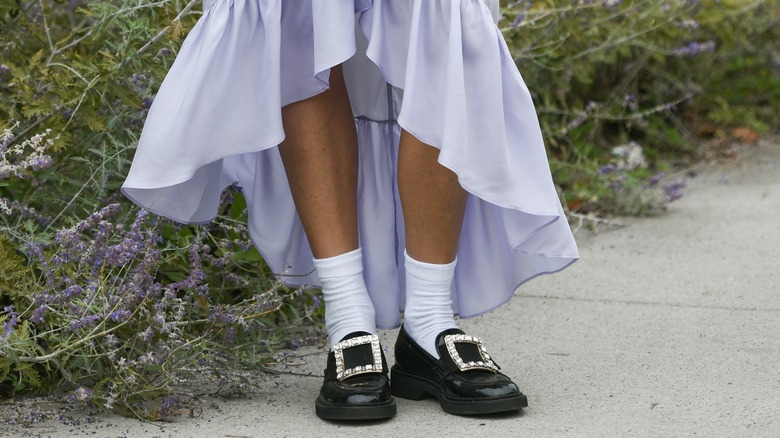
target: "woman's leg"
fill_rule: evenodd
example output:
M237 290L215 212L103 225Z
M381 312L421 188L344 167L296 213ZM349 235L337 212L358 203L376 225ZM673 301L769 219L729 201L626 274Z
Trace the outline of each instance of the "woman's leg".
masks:
M518 410L527 406L527 400L514 382L496 369L481 347L467 341L450 340L458 345L455 353L447 347L441 352L450 359L442 358L436 348L436 341L440 334L461 334L456 325L452 313L451 288L456 262L456 253L465 210L467 194L460 185L455 174L437 163L438 150L421 142L405 131L400 141L398 179L406 231L406 304L403 327L395 346L395 364L391 375L393 395L415 400L431 396L437 397L444 411L455 414L483 414ZM419 350L425 350L435 361ZM463 371L464 366L472 369Z
M309 99L291 104L282 109L283 125L286 137L279 147L296 207L302 222L315 258L327 258L358 249L357 202L358 152L355 125L340 65L332 69L330 79L330 89Z
M398 167L398 183L405 224L406 242L406 307L404 313L404 326L406 331L418 344L432 355L438 357L435 347L436 336L444 330L457 327L453 317L450 290L456 262L456 254L465 208L467 194L460 185L455 174L437 162L439 150L420 141L404 130L401 136Z
M331 348L345 338L353 339L364 333L376 334L375 311L365 285L358 235L357 203L358 156L356 131L341 67L331 68L330 89L312 98L289 105L282 110L286 140L279 146L294 201L314 255L314 262L322 287L325 304L325 320ZM387 371L377 367L376 372L343 378L344 368L372 365L376 365L372 344L344 347L350 353L342 353L337 360L335 350L328 355L325 378L315 405L318 417L330 420L385 419L396 414L396 405L391 395Z
M375 311L368 295L362 273L362 257L359 248L357 218L357 191L358 157L356 132L350 104L341 69L340 65L331 70L330 89L309 99L291 104L281 109L286 138L279 147L294 201L315 258L314 262L322 285L326 309L326 328L332 346L347 334L357 331L375 333Z
M452 262L455 258L465 209L467 194L457 181L457 175L437 162L439 150L422 142L406 131L402 131L398 162L398 182L405 224L406 248L409 255L415 259L429 263L443 264Z

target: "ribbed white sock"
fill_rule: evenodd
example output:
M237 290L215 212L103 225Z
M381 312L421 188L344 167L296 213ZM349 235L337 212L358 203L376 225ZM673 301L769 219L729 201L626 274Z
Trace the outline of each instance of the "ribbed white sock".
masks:
M368 294L363 276L362 251L359 249L333 257L313 260L318 276L321 281L325 304L325 315L326 329L331 347L337 343L347 334L357 331L364 331L372 334L376 334L375 310Z
M457 327L453 316L451 296L451 285L457 260L447 264L433 264L416 261L405 253L406 287L406 304L404 312L404 328L412 339L435 358L440 358L435 346L436 336L444 330Z

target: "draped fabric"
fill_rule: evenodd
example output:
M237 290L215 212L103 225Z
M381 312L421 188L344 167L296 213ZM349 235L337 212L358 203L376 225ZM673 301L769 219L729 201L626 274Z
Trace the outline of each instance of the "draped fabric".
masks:
M186 223L206 223L216 216L221 191L238 181L248 203L250 236L272 270L290 285L318 285L312 254L294 206L277 146L284 138L280 108L327 90L330 68L342 63L355 119L359 146L359 229L367 286L377 311L377 327L397 327L404 304L403 259L404 227L395 177L400 134L403 129L440 150L439 162L453 171L469 194L458 253L459 260L452 288L454 311L464 317L479 315L509 300L516 287L537 275L559 271L577 259L578 251L554 188L533 103L492 15L489 0L206 0L207 9L185 41L150 110L123 192L132 200L158 214Z

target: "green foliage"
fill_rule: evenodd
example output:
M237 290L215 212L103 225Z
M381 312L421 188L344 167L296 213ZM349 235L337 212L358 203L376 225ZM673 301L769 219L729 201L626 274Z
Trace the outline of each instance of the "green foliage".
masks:
M31 286L35 283L35 277L33 271L28 267L24 258L19 254L14 246L0 235L0 289L8 297L15 299L19 297L21 291L25 291L30 290ZM11 304L0 301L0 304Z
M658 210L650 205L643 206L645 196L605 196L606 182L596 173L602 164L616 161L610 152L614 146L636 141L650 160L650 170L659 170L664 161L696 156L698 148L689 130L703 124L712 124L723 136L730 127L743 126L763 133L776 128L780 119L780 72L777 68L780 0L715 1L652 0L596 1L536 0L513 2L503 9L505 19L500 23L516 61L534 96L548 146L558 169L557 180L580 209L605 213L634 214Z
M18 120L22 122L20 138L46 127L60 136L60 155L47 179L19 181L6 190L14 192L14 196L38 207L41 216L82 216L99 207L100 202L114 193L126 172L130 155L155 89L175 56L172 49L180 43L164 30L190 27L197 17L195 11L186 12L185 3L178 1L105 1L68 2L66 7L58 2L23 1L0 7L3 35L0 45L0 56L9 70L0 84L0 120ZM59 189L57 193L37 190L42 184ZM70 198L61 193L79 194ZM97 159L103 161L97 166L93 165Z

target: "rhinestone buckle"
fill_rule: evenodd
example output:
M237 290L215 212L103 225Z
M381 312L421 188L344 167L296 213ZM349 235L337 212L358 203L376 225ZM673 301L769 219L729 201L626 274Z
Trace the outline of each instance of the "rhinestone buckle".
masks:
M333 350L336 362L336 366L337 380L341 381L349 377L360 374L377 372L381 372L383 368L381 350L379 339L377 335L366 335L342 341L334 345ZM344 367L344 350L359 345L370 345L372 350L373 360L373 364L362 365L346 369Z
M499 370L488 354L480 338L463 334L454 334L452 335L445 335L444 341L449 354L460 371L464 371L474 369L483 369L498 372ZM467 362L462 359L455 346L456 343L467 343L476 345L482 360L478 361L471 361Z

